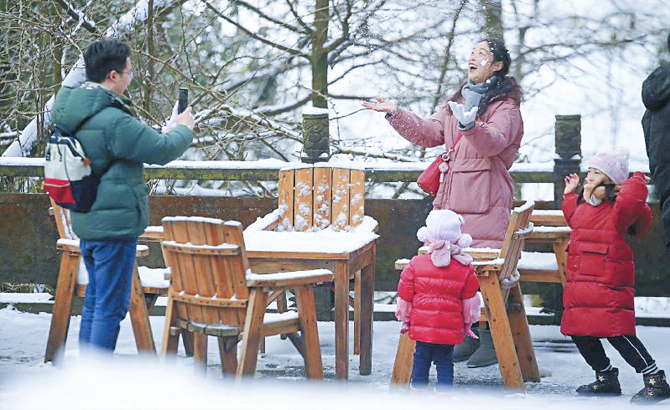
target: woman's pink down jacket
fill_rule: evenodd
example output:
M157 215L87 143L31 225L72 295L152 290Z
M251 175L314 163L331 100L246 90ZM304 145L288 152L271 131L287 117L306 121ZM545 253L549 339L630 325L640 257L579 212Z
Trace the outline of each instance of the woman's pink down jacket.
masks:
M444 177L433 202L434 209L450 209L464 216L463 232L471 235L474 240L472 246L500 248L509 222L513 203L513 181L508 171L512 165L519 148L523 133L523 123L518 104L512 99L504 99L490 104L483 115L478 116L474 127L466 131L459 131L458 122L446 104L426 120L408 111L398 110L387 118L390 123L399 134L412 143L424 147L433 147L444 145L446 151L458 140L459 132L463 135L454 149L449 169Z

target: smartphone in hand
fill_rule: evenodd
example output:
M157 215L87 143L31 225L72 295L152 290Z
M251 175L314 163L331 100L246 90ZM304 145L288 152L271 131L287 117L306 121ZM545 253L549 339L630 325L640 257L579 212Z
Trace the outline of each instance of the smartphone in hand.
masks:
M186 88L179 88L178 99L178 113L181 114L188 106L188 89Z

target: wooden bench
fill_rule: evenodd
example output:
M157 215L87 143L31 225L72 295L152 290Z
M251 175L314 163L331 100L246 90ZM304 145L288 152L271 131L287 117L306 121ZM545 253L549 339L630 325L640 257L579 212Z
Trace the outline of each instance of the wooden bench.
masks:
M51 211L54 216L60 238L57 242L57 247L62 253L51 322L45 355L44 363L52 361L57 362L61 359L67 336L74 297L84 298L89 275L82 261L79 240L72 229L69 210L60 207L52 201ZM139 352L155 353L155 345L149 321L149 314L158 296L166 293L169 282L161 280L163 273L140 267L136 264L132 282L130 306L129 311L137 347ZM149 251L147 245L137 245L137 258L147 256ZM149 285L142 285L142 276Z
M523 252L518 267L521 274L521 280L527 282L540 282L565 284L566 278L567 248L571 230L568 226L561 210L534 210L530 219L534 226L533 232L526 239L526 243L551 243L553 253L545 252Z
M539 373L531 340L521 292L518 281L513 281L525 240L532 232L533 224L529 221L535 204L531 201L520 207L514 209L504 239L502 249L498 252L487 249L470 248L467 250L475 259L474 265L479 281L488 320L504 384L507 388L523 390L523 381L540 381ZM413 362L412 358L415 345L406 332L400 338L391 380L392 385L407 385L410 380ZM402 263L397 263L395 267L402 267Z
M237 222L225 222L212 218L190 217L166 217L162 220L165 231L165 239L161 243L165 260L172 272L172 284L168 296L162 355L176 353L178 334L186 332L194 334L194 354L198 370L205 372L207 353L207 336L217 336L223 373L236 374L238 378L255 374L258 351L262 337L280 334L287 334L305 360L306 377L316 379L323 379L323 374L313 292L313 286L318 283L332 281L332 272L322 269L298 272L284 272L272 274L252 274L246 255L241 224ZM266 307L269 299L287 289L292 289L296 296L297 310L278 314L266 314ZM238 364L236 346L241 339L240 359ZM299 330L303 338L296 336Z

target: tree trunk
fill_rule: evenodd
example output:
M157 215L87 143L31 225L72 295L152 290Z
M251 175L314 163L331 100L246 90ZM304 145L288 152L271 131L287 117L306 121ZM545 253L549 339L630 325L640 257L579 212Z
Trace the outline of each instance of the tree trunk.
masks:
M501 0L479 0L484 18L484 25L483 29L485 32L487 37L494 38L504 41L504 31L502 21L502 4Z
M144 80L144 96L143 107L146 112L151 112L152 100L152 92L155 80L153 59L149 58L146 62L147 65L145 74L148 78ZM146 22L147 30L146 48L148 56L155 56L154 43L154 0L149 0L147 7L147 18Z
M328 71L327 54L324 48L328 35L328 26L330 18L329 11L329 0L315 0L316 7L315 11L314 30L312 42L311 69L312 67L312 95L311 100L314 107L321 108L327 108L328 78Z

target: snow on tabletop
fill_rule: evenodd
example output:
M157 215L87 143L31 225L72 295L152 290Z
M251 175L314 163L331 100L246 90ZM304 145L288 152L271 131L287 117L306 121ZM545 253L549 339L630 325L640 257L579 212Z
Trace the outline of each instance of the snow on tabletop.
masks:
M332 271L325 269L312 269L314 270L297 271L279 272L264 274L256 274L250 273L249 269L246 274L246 279L249 281L272 281L277 280L277 281L294 279L307 278L325 275L329 275L332 276Z
M247 251L292 252L325 253L330 254L346 253L354 251L375 240L379 237L374 231L378 225L376 220L366 215L362 224L349 231L336 231L330 227L314 232L289 232L267 231L244 231L244 238Z
M395 264L408 264L410 261L410 259L404 258L400 258L395 261Z
M495 265L501 265L506 261L502 258L497 258L491 260L473 261L472 264L474 266Z
M529 252L523 251L517 267L520 269L545 270L551 270L555 271L558 270L558 266L555 254L552 252Z
M463 249L463 252L468 253L494 253L499 254L501 250L501 249L497 248L483 247L469 247ZM428 247L423 247L419 249L425 248L428 249Z
M145 228L145 232L150 233L163 233L164 231L164 230L163 226L149 226Z
M138 271L142 287L158 288L163 289L169 288L170 284L170 281L165 279L166 275L170 273L170 268L150 268L143 266L138 266Z

